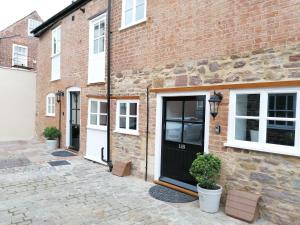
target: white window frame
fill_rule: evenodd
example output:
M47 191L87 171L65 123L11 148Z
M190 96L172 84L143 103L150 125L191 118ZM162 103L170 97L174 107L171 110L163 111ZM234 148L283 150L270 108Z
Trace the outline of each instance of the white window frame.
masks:
M146 21L147 19L147 0L143 0L145 1L144 14L144 18L140 19L141 20L136 20L136 1L138 0L133 0L133 18L132 23L126 25L125 22L125 18L126 4L126 0L122 0L122 21L120 30L125 29L129 27L133 26Z
M225 142L225 146L243 149L273 153L287 155L296 156L300 156L300 138L296 138L300 136L300 88L271 88L269 89L254 89L232 90L230 92L229 110L228 129L228 139L226 144ZM295 146L287 146L283 145L273 144L266 143L267 127L267 120L291 121L295 122ZM296 98L296 118L288 118L268 117L268 94L272 94L272 93L276 94L285 93L295 93L297 97ZM260 94L260 108L258 117L240 116L236 116L236 94ZM235 130L236 118L253 119L259 120L259 138L258 142L235 140Z
M46 116L55 117L55 111L56 97L54 93L49 93L46 97ZM53 102L50 106L49 104L49 98L53 98ZM49 108L50 107L52 108L51 112L48 110Z
M51 61L52 66L51 77L51 81L53 81L61 79L61 26L59 26L52 30L51 47L51 55L52 63ZM58 58L59 64L59 72L58 74L54 74L53 67L53 62L55 58ZM59 31L59 48L57 48L57 43L56 46L57 52L54 53L54 38L58 31Z
M137 100L119 100L117 101L116 120L116 127L115 132L124 134L135 135L139 136L139 101ZM120 105L121 103L125 103L126 105L126 116L123 117L126 117L126 128L120 128L119 125L120 112ZM129 129L129 118L131 117L136 117L137 121L137 125L136 130L133 130ZM130 111L130 103L136 103L137 105L137 115L135 116L131 116L129 115Z
M28 36L32 36L34 35L30 32L33 30L37 27L41 25L42 23L43 22L33 19L28 19ZM31 30L30 23L32 22L38 24L37 26L32 29Z
M107 126L100 125L100 117L101 115L105 115L108 116L108 113L101 113L101 111L100 107L101 103L107 103L107 101L106 100L102 100L91 98L88 102L88 124L87 128L89 129L106 130L107 130ZM91 113L91 106L92 101L97 102L97 112L95 113ZM91 114L96 115L97 117L97 125L91 124L90 117Z
M23 45L13 44L12 51L12 66L23 66L21 65L15 64L14 60L15 56L14 58L15 52L15 47L20 47L26 49L26 53L25 58L26 56L26 61L24 65L24 67L27 67L28 65L28 47Z

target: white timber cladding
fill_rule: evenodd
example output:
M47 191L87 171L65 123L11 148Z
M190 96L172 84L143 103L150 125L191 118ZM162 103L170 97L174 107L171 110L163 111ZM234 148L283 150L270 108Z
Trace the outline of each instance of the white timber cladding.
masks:
M52 68L51 77L51 81L58 80L61 78L60 70L61 62L61 27L59 26L52 31Z
M279 154L291 155L296 156L300 156L300 88L273 88L271 89L259 89L237 90L232 90L230 93L228 131L228 139L225 146Z
M46 116L50 116L54 117L55 115L55 94L53 93L51 93L47 95L46 98Z
M12 66L20 66L27 67L28 65L28 47L26 46L21 45L13 44L12 53Z
M147 17L146 18L147 4L147 0L123 0L122 3L122 24L120 29L124 29L135 25L140 23L146 21Z
M89 84L94 83L105 82L105 68L106 64L105 59L106 45L106 30L107 32L106 23L106 12L90 21L89 28L89 55L88 82Z
M116 128L115 132L133 135L139 135L139 101L137 100L118 100L117 102L116 123Z

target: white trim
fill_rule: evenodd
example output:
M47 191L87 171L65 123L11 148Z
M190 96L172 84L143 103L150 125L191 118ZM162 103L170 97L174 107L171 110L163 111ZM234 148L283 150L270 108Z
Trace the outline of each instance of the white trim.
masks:
M155 148L154 169L154 179L157 180L160 178L161 166L161 149L162 127L162 119L163 115L162 111L163 105L163 97L190 96L204 96L202 95L206 96L205 113L205 120L204 147L204 151L205 153L209 153L209 148L208 150L209 142L210 118L210 114L209 105L208 99L210 98L210 93L208 92L175 92L171 93L158 93L156 99L156 120L155 141Z
M24 66L27 67L28 65L28 47L23 45L15 44L13 44L12 51L12 66L23 66L21 65L15 64L14 60L15 56L14 58L15 51L15 47L20 47L25 49L26 51L26 56L25 54L26 60Z
M87 128L90 129L106 131L107 130L107 126L100 125L100 117L101 115L105 115L108 116L108 114L106 113L101 113L101 103L107 103L107 100L101 100L93 98L89 98L88 101L88 119ZM92 113L95 114L97 117L97 125L94 125L90 123L91 106L91 102L93 101L97 102L97 113Z
M290 88L277 88L259 89L255 89L231 90L230 93L229 103L228 122L228 136L227 143L223 144L226 146L231 147L252 150L265 152L279 154L295 156L300 156L300 139L296 137L300 136L300 89L296 87ZM290 121L296 123L295 132L295 146L289 146L273 144L266 143L267 129L267 120L284 121ZM290 118L268 117L268 95L273 93L296 93L296 118ZM258 117L236 116L236 94L260 94L260 111ZM240 118L253 119L259 120L259 137L258 142L235 140L235 124L236 118Z
M139 100L117 100L116 119L116 127L114 131L114 132L124 134L126 134L138 136L139 134ZM125 129L121 128L119 128L120 107L121 102L126 104L126 115L123 116L126 117L126 127ZM130 116L130 103L136 103L137 105L137 115L135 116ZM136 119L136 130L129 129L129 118L131 117L135 117Z
M55 104L56 98L54 93L49 93L46 97L46 116L53 117L55 117ZM48 110L49 104L49 98L53 98L53 103L49 106L54 108L52 108L53 110L53 112L49 112Z
M81 88L79 87L71 87L67 89L66 92L65 98L66 98L66 130L66 146L67 148L70 147L70 121L69 123L70 117L70 92L80 92L80 99L81 99ZM80 114L80 124L82 124L81 117L81 111ZM81 104L81 100L80 100L80 104ZM81 107L80 108L81 110Z
M122 0L122 13L121 26L119 30L123 30L136 25L144 22L147 21L147 0L144 0L144 18L140 19L141 20L136 20L136 0L133 0L133 6L132 19L132 23L126 25L125 22L125 18L126 0Z

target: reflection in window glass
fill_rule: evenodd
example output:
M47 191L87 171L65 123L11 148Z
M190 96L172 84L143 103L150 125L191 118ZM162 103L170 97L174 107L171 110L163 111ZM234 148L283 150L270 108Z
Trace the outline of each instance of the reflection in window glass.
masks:
M273 126L268 125L267 132L267 143L274 144L284 145L289 146L294 146L295 144L295 122L288 122L291 125L287 126L286 125L287 122L284 121L268 121L268 124L275 124L275 122L279 125ZM281 124L278 123L280 122Z
M238 140L245 141L258 142L259 138L259 120L247 119L236 119L235 135L235 139Z
M185 103L184 116L184 120L187 121L194 121L201 122L203 121L204 113L204 102L202 101L186 101Z
M126 103L120 103L120 115L126 115Z
M182 110L183 102L181 101L169 101L167 102L166 111L166 119L169 120L182 120Z
M239 94L237 95L236 96L236 115L239 116L259 116L260 104L260 94Z
M98 105L97 103L99 102L95 101L91 101L91 113L97 113L97 109Z
M129 129L134 130L138 129L137 128L137 118L133 117L129 118Z
M165 140L169 141L180 142L181 142L182 127L182 123L174 122L166 122L166 135Z
M107 115L100 115L100 125L103 126L107 126Z
M183 142L189 144L198 145L202 145L203 131L203 125L201 124L185 123L184 126Z
M135 103L130 103L130 115L137 115L137 104Z
M119 128L127 129L126 128L126 117L120 117L119 120Z
M90 117L90 124L93 125L97 125L97 115L95 114L91 114Z
M144 3L145 0L137 0L136 9L136 21L140 20L144 18L144 13L145 3L144 5L145 1Z

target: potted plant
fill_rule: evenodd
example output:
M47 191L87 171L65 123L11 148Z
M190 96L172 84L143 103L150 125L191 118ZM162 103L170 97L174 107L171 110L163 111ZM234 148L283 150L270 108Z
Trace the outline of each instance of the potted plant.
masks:
M61 134L59 130L55 127L48 127L46 128L45 128L43 133L44 137L47 139L46 143L47 141L47 149L49 150L53 150L57 148L58 146L58 136L59 138Z
M198 153L196 158L193 162L190 169L190 174L196 179L197 183L197 188L199 197L200 209L205 212L212 213L217 212L219 208L222 191L222 187L216 183L217 180L220 174L221 166L221 161L218 157L211 154L204 154Z

